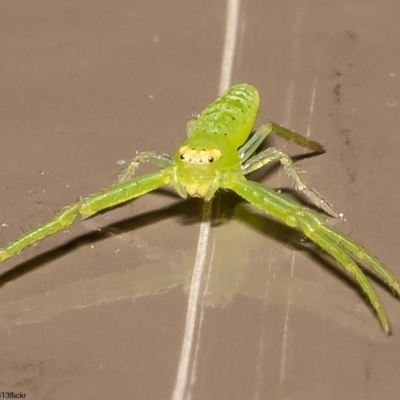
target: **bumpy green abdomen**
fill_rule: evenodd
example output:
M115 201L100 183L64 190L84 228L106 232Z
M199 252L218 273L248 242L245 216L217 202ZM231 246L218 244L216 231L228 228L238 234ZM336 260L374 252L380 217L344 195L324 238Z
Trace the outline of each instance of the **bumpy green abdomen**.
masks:
M193 132L197 132L212 133L218 135L224 135L238 148L246 141L253 127L258 112L260 101L258 90L251 85L242 83L232 86L228 91L214 101L203 110L194 125Z

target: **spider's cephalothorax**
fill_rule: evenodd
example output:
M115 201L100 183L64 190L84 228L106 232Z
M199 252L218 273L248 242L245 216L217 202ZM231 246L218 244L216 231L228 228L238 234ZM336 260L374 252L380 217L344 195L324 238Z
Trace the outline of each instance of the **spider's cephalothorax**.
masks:
M233 169L240 170L240 160L237 155L237 151L235 147L227 138L223 138L220 142L217 148L213 135L205 133L194 133L180 148L174 159L174 173L172 183L179 194L183 197L202 197L209 201L221 185L221 181L227 171Z
M290 198L272 189L247 179L246 175L273 161L279 160L288 174L294 181L297 189L313 203L327 214L337 218L339 215L332 206L314 189L308 186L298 171L291 158L278 148L270 147L256 154L256 150L270 133L274 133L303 147L318 153L325 151L320 144L272 122L263 125L252 135L252 129L258 112L260 101L257 89L250 84L236 84L205 108L199 116L189 121L187 127L187 138L173 158L166 154L149 151L139 153L119 176L116 184L66 207L52 218L30 230L0 249L0 262L20 252L25 248L68 226L79 216L88 217L98 212L126 202L150 192L164 185L172 185L181 197L194 196L210 200L218 189L231 190L269 215L291 227L299 229L312 241L338 262L355 280L365 293L372 305L386 334L390 335L390 325L385 311L375 290L358 264L361 262L381 278L400 296L400 283L388 268L359 243L328 224L320 215ZM159 167L158 171L135 177L134 173L141 162L149 162Z

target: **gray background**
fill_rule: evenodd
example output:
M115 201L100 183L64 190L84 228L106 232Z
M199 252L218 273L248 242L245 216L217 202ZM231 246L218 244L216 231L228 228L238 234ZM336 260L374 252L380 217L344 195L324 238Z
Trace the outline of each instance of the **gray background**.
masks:
M220 79L227 3L223 1L126 1L5 1L0 3L0 224L0 240L5 243L79 198L111 185L121 168L118 161L131 159L137 150L155 150L173 154L184 139L186 120L217 96ZM159 191L111 212L77 224L2 265L0 300L0 391L22 391L30 399L171 399L175 387L187 307L187 294L197 246L201 208L197 200L182 201L167 191ZM389 291L375 284L390 316L396 335L387 340L365 299L334 263L326 262L319 252L301 242L301 236L275 223L230 195L220 197L224 212L231 217L212 229L209 247L214 249L207 291L202 300L203 319L193 360L192 383L181 398L204 399L397 399L399 395L398 361L400 354L400 307ZM258 124L272 119L325 144L327 154L299 162L308 182L345 214L345 219L330 222L363 243L400 277L398 236L400 221L400 196L396 179L400 175L399 4L395 1L279 1L251 0L241 2L237 45L231 82L250 82L260 90L262 101ZM252 177L278 189L292 186L282 170L273 168ZM291 155L302 154L303 150L271 138Z

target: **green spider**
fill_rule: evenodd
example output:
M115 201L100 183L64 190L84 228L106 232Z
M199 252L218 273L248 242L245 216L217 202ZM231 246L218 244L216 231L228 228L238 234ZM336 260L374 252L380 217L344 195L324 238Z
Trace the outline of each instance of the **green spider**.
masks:
M116 184L64 208L52 218L30 230L0 249L0 263L29 246L67 227L79 216L87 218L103 210L131 200L157 189L163 185L172 185L182 198L197 197L210 201L218 189L230 189L252 204L291 227L300 229L307 237L334 258L356 281L368 298L376 312L384 332L389 336L391 332L387 315L376 292L358 264L363 261L400 296L400 283L384 264L357 242L326 223L320 215L272 189L253 181L247 180L245 176L272 161L279 160L296 185L296 189L304 194L317 206L332 217L340 217L333 207L315 190L308 186L298 172L291 158L274 146L256 154L256 150L268 135L273 132L286 139L321 154L325 151L321 145L272 122L263 125L251 136L252 129L259 109L260 101L258 91L250 84L236 84L205 108L199 116L190 120L187 125L187 138L173 158L164 153L148 152L138 153L118 178ZM142 162L149 162L161 168L160 170L137 177L133 177L136 169Z

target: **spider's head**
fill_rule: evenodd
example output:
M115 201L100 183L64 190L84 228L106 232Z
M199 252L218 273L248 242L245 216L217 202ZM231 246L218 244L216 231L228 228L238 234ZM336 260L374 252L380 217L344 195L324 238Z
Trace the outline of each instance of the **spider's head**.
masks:
M226 138L212 134L198 133L200 134L194 134L189 138L185 142L179 149L174 158L175 166L175 180L174 185L181 196L202 197L209 201L219 187L224 173L240 166L240 161L235 147Z

